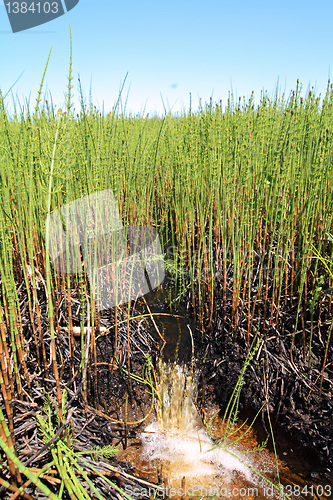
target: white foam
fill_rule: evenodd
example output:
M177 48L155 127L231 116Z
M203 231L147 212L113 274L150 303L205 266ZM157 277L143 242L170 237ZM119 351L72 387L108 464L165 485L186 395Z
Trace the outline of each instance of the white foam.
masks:
M220 446L216 447L201 422L194 404L197 394L197 383L196 376L185 366L161 362L159 368L159 392L161 396L159 402L159 420L149 425L141 435L142 445L142 458L150 462L160 461L167 469L169 483L177 481L185 476L187 481L190 478L203 482L228 484L241 478L258 486L263 482L253 470L274 472L274 465L268 453L262 451L258 453L243 453L231 443L224 443Z
M209 476L213 477L217 475L224 479L224 482L229 482L236 476L242 476L244 479L253 483L259 483L255 473L252 472L251 467L257 469L259 464L254 465L251 459L232 446L214 448L214 445L204 428L196 431L191 429L187 434L167 431L163 431L157 422L149 425L141 435L143 446L143 457L149 461L158 459L171 465L173 477L196 476L204 477ZM266 453L264 462L267 470L268 464L272 470L272 461Z

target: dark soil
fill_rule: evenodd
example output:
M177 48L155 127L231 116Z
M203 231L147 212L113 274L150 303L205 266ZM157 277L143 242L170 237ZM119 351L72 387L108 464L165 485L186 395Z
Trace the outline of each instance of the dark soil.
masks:
M240 397L240 410L244 413L258 412L262 407L261 418L262 424L270 435L268 413L274 433L279 433L281 429L296 442L304 457L308 450L311 455L315 475L317 470L323 472L326 477L333 479L333 348L331 340L326 361L324 362L327 345L327 334L330 323L322 324L323 320L318 314L313 322L315 326L312 341L311 363L309 368L309 350L305 339L309 339L311 326L308 313L299 321L300 327L295 336L296 307L284 307L279 312L279 321L272 325L258 317L253 318L253 333L248 339L247 330L247 310L242 312L236 330L231 323L231 304L226 311L217 295L213 323L196 334L196 341L201 360L204 355L204 379L206 384L213 384L217 400L224 409L235 386L250 350L250 343L257 348L244 376L244 382ZM284 449L283 453L289 453Z
M198 405L202 409L207 385L213 387L215 400L223 412L236 384L253 341L257 348L245 373L239 403L240 412L252 416L261 409L259 419L262 436L270 435L269 419L283 455L290 457L296 448L304 456L308 452L317 458L310 473L332 480L333 462L333 383L332 342L327 350L327 343L329 326L327 308L325 304L316 311L313 320L312 350L310 367L308 349L311 327L310 316L306 306L296 328L296 301L291 296L288 303L280 305L276 321L270 321L269 314L265 320L264 305L258 302L254 310L252 333L248 337L248 312L246 306L240 310L236 326L232 318L231 287L225 304L220 283L217 276L212 322L207 308L203 307L203 313L195 328L193 315L194 305L189 291L171 313L164 303L164 299L173 283L167 279L163 285L163 291L145 298L153 312L169 312L171 316L156 318L156 325L167 337L170 330L185 329L186 335L177 335L180 358L191 361L191 343L187 325L192 329L197 369L201 371ZM65 409L72 412L72 425L75 450L79 451L99 445L114 445L125 449L138 436L151 405L150 391L139 381L128 376L128 371L140 378L148 354L156 367L161 343L151 318L131 320L128 328L125 314L118 310L117 349L115 353L115 310L109 310L100 315L99 324L109 329L108 333L97 332L96 355L92 356L87 375L87 400L83 398L80 369L81 357L80 339L75 340L73 358L70 354L67 324L68 311L62 305L57 312L60 322L57 332L57 353L62 388L67 390L70 400ZM27 296L22 285L18 296L22 305L23 334L29 348L26 361L32 380L31 392L24 386L27 397L18 398L14 405L14 421L17 453L24 464L41 468L47 462L49 455L48 447L38 438L36 414L41 412L45 396L49 394L55 400L55 383L51 368L47 376L39 367L43 364L37 358L27 306ZM100 465L118 485L134 484L137 479L131 476L132 467L117 464L115 459L99 460ZM47 332L46 299L41 288L39 295L43 331ZM107 493L109 498L120 498L118 493L108 490L109 486L96 479L101 491ZM147 307L141 299L130 312L133 316ZM50 337L45 333L46 358L50 359ZM79 326L81 318L79 309L73 313L74 324ZM185 320L173 322L172 316L188 315ZM79 302L73 293L73 312ZM267 311L273 303L268 293ZM166 346L163 352L166 357L172 350ZM36 498L44 498L35 490ZM5 495L2 487L0 495Z

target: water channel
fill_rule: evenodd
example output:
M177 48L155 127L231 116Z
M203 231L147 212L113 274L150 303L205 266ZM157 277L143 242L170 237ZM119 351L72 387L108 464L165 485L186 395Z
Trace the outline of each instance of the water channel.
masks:
M283 431L278 430L274 437L279 455L274 452L272 438L264 445L261 438L266 436L258 418L252 426L252 410L242 412L234 421L223 421L221 410L212 398L208 398L200 412L197 407L198 385L200 373L200 360L194 358L193 330L194 326L186 317L180 314L168 315L168 308L161 306L161 297L152 296L148 302L157 326L165 340L158 366L158 390L160 397L155 414L146 425L141 433L140 440L122 452L118 458L122 461L130 462L135 468L136 474L150 482L162 484L162 488L155 491L155 498L173 498L177 499L204 498L224 499L228 498L265 499L272 498L322 499L333 498L333 484L329 478L317 474L310 458L305 456L301 448ZM136 499L154 497L147 487L135 493Z

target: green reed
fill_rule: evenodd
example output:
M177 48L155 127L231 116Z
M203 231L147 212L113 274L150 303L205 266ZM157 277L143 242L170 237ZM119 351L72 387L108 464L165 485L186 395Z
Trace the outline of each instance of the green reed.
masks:
M264 334L270 326L279 324L281 311L294 310L295 320L293 337L290 349L291 359L302 354L295 350L300 332L304 355L315 334L313 293L324 275L326 290L333 286L332 276L326 274L323 262L312 259L313 255L332 255L332 243L326 235L332 233L332 175L333 153L332 140L333 88L330 82L322 99L310 91L303 98L299 82L290 97L262 94L258 105L253 98L236 102L231 94L227 102L201 104L198 111L176 116L167 113L163 118L120 114L117 104L108 115L86 101L79 82L80 110L75 111L72 102L72 76L70 63L65 108L61 113L42 94L44 75L33 110L28 102L11 114L7 110L5 97L0 93L0 273L1 286L0 319L1 387L11 438L7 443L12 450L15 442L11 401L17 396L23 399L25 390L30 391L30 372L27 364L28 340L31 335L40 372L46 377L52 372L57 383L59 410L61 414L59 375L63 362L58 346L59 326L69 325L70 371L74 375L71 296L75 293L80 297L81 311L82 377L97 376L88 366L92 357L96 356L94 332L91 338L91 350L83 334L85 320L95 326L97 317L93 300L89 301L89 286L84 275L61 276L50 265L46 245L45 222L48 213L77 198L100 190L113 188L124 225L156 226L163 244L167 269L172 269L178 296L190 292L194 311L199 322L213 327L217 311L236 333L241 324L250 347L254 325ZM323 370L327 361L329 333L321 332L325 350ZM327 294L325 306L331 319L331 301ZM311 328L306 328L307 316L309 309ZM22 310L22 296L28 297ZM62 309L63 302L67 308L65 317Z
M229 264L233 266L232 316L236 327L238 321L240 293L251 290L251 264L254 252L259 250L265 257L265 267L271 266L274 277L274 304L280 304L283 296L291 301L298 286L302 296L306 282L311 243L327 245L321 235L331 229L331 169L330 122L332 110L332 90L329 86L322 103L310 91L304 100L298 87L289 99L275 97L272 102L265 94L256 108L253 95L248 102L234 102L231 96L225 109L211 102L196 113L175 117L170 115L162 119L136 116L121 117L115 111L105 117L94 107L86 105L81 88L81 112L75 116L69 103L59 133L51 209L85 194L111 187L116 195L124 222L131 224L153 224L158 227L167 249L172 244L181 256L193 279L192 298L199 310L203 298L209 299L209 309L213 309L214 263L218 254L224 275ZM10 179L5 204L11 206L16 195L28 205L18 204L15 220L27 220L26 232L17 242L25 240L33 283L35 279L35 266L31 266L34 234L38 236L42 253L44 245L45 191L48 181L50 155L56 119L54 109L45 106L31 118L21 116L20 123L9 120L4 110L4 127L2 140L7 156L4 177ZM272 320L273 314L268 305L268 281L260 274L258 278L266 283L257 292L265 304L265 319ZM180 272L180 289L186 285ZM29 171L24 168L28 161Z

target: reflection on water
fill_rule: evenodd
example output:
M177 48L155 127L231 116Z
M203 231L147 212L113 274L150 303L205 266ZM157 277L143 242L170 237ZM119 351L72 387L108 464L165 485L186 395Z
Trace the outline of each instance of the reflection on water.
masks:
M145 314L147 313L147 303L151 313L152 313L155 325L151 329L151 333L155 336L157 341L160 341L160 337L156 334L155 324L165 341L164 345L160 344L161 349L161 357L165 360L172 362L184 362L191 363L192 346L190 329L194 330L195 326L193 321L179 313L173 314L167 306L167 292L161 287L146 295L140 302L140 299L136 305L136 309Z

